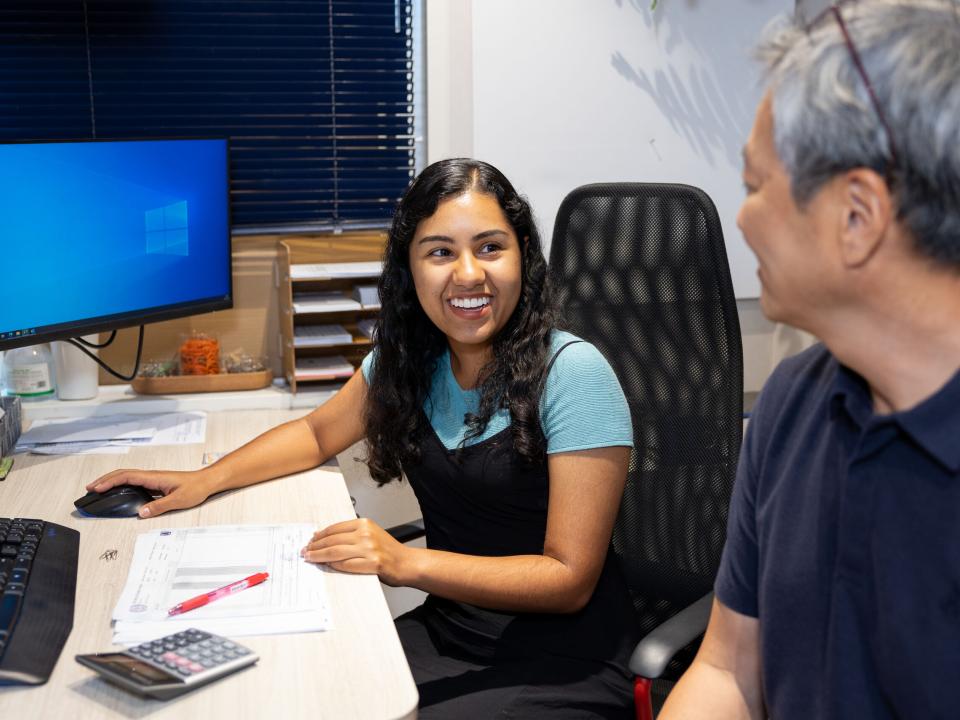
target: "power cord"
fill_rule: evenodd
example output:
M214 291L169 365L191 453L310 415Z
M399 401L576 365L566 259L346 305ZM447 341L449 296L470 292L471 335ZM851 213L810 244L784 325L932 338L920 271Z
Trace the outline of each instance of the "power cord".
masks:
M139 370L139 365L141 357L144 337L144 327L142 324L139 328L139 337L134 368L132 374L128 376L121 375L106 364L98 357L91 352L88 348L103 348L108 346L114 341L116 334L115 329L111 334L107 341L101 344L91 343L80 338L75 338L64 340L73 345L83 352L108 373L121 380L127 382L131 381L136 377Z
M80 337L72 339L75 343L73 344L79 343L89 348L101 349L111 345L115 338L118 331L113 330L108 338L104 343L98 344L90 342Z

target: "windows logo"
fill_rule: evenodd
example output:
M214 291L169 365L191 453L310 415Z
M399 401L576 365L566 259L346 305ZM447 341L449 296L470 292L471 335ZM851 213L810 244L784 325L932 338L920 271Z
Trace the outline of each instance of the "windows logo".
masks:
M149 253L187 256L189 254L187 201L181 201L169 205L145 211L146 252Z

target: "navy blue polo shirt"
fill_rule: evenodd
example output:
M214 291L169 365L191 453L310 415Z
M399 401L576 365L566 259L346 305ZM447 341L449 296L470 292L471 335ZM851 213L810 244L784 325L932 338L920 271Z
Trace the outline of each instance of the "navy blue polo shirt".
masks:
M960 372L935 394L910 410L876 416L866 381L840 364L822 345L781 363L761 392L744 444L730 511L727 540L716 584L716 597L735 612L759 618L764 693L771 718L959 718L960 709Z

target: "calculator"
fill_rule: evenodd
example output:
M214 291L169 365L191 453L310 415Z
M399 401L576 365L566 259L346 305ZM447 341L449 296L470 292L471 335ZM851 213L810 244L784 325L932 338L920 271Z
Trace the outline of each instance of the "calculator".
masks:
M166 700L206 684L257 662L258 656L248 648L220 636L196 629L188 629L150 642L146 642L119 652L77 655L77 662L95 671L109 681L137 694Z

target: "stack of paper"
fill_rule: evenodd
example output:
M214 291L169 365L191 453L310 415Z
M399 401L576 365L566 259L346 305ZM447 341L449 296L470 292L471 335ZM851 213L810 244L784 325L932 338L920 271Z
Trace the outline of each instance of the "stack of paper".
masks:
M294 326L294 347L313 347L340 344L350 344L353 340L348 331L341 325L333 324L329 325L316 325Z
M331 291L332 292L302 293L293 295L293 310L297 313L323 313L362 310L360 303L348 297L341 292Z
M370 262L355 262L312 264L294 264L290 266L290 277L294 280L308 280L315 279L319 280L341 278L368 277L378 277L382 272L383 263L378 261Z
M373 339L376 326L376 321L371 319L365 319L357 322L357 326L359 331L368 338Z
M377 285L358 285L353 288L352 298L361 304L364 309L379 309L381 304Z
M225 636L235 636L328 630L332 627L323 569L300 558L299 551L309 540L315 528L306 524L240 525L155 530L138 536L126 584L113 613L114 627L113 643L136 644L194 627ZM243 579L259 572L269 572L269 578L264 582L180 615L169 616L169 610L178 603Z
M335 356L296 358L294 377L298 380L331 380L341 378L350 378L356 369L342 356L337 355Z
M185 413L145 414L141 415L123 414L82 418L63 418L34 420L29 430L21 435L15 451L40 454L126 454L132 445L171 445L201 443L205 441L206 413L201 411Z

